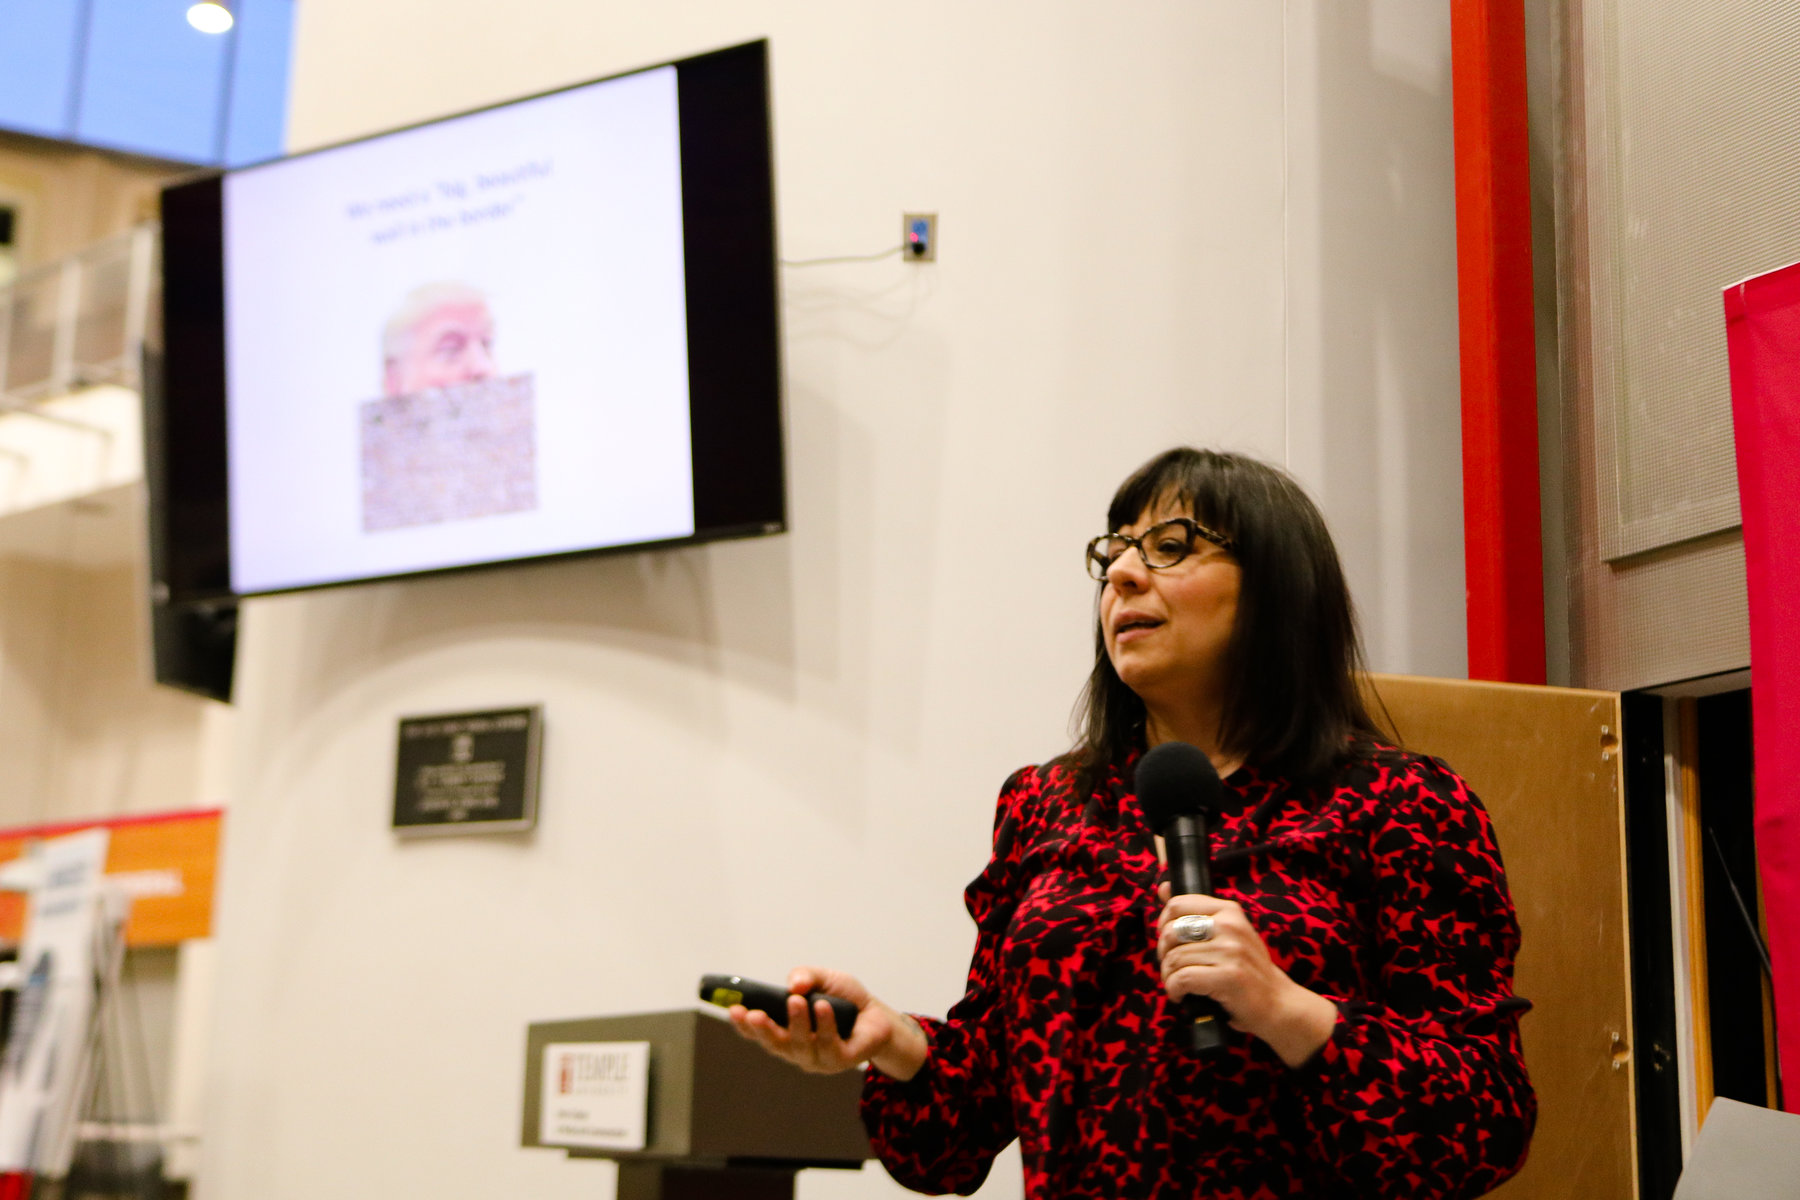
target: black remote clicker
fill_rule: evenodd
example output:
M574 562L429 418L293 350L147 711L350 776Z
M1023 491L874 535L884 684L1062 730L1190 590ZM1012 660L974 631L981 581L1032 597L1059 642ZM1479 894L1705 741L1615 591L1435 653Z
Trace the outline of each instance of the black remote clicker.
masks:
M708 974L702 977L699 989L700 998L705 1002L726 1008L740 1004L748 1009L763 1012L780 1026L787 1027L789 990L736 975ZM817 1000L823 999L831 1005L840 1038L848 1039L856 1020L858 1009L846 999L815 991L806 996L810 1011Z

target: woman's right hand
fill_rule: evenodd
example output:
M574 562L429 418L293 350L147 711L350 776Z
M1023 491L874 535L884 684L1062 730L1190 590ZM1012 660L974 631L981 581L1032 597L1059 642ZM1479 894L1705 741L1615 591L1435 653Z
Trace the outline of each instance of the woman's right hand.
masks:
M734 1004L727 1015L739 1035L761 1044L766 1051L812 1073L838 1073L867 1061L887 1075L901 1081L909 1080L922 1066L929 1049L924 1033L912 1018L875 999L857 979L847 973L806 965L789 972L788 1027L780 1026L766 1014ZM850 1001L859 1012L848 1040L839 1036L830 1005L821 998L810 1009L804 996L816 991Z

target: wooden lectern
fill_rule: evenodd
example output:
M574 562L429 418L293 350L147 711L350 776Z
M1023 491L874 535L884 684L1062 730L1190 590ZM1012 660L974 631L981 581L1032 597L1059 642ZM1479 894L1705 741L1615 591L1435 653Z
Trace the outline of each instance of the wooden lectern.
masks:
M528 1030L521 1145L540 1148L543 1049L552 1043L649 1042L650 1082L647 1139L638 1152L565 1147L570 1157L604 1157L619 1163L617 1200L792 1200L796 1173L806 1167L859 1169L871 1150L858 1113L861 1072L817 1076L797 1070L738 1037L726 1021L699 1011L689 1010L533 1023Z

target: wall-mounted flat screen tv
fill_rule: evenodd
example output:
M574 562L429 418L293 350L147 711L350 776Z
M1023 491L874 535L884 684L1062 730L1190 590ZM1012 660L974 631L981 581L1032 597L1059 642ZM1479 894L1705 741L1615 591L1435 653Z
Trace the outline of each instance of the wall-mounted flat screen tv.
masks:
M160 410L151 413L161 584L174 603L277 592L507 562L779 532L786 524L766 44L757 42L172 186L163 193L164 358Z

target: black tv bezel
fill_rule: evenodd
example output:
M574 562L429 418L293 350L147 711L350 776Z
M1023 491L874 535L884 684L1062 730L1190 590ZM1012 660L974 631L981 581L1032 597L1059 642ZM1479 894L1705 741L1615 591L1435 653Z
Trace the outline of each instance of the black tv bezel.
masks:
M162 548L154 568L156 593L174 605L212 604L229 598L293 593L777 534L787 530L785 450L767 40L624 71L272 160L286 162L666 67L677 69L694 524L692 535L238 592L231 586L227 449L223 179L267 162L189 177L162 190L162 389L150 418L159 430L147 469L164 483L152 498L151 537Z

